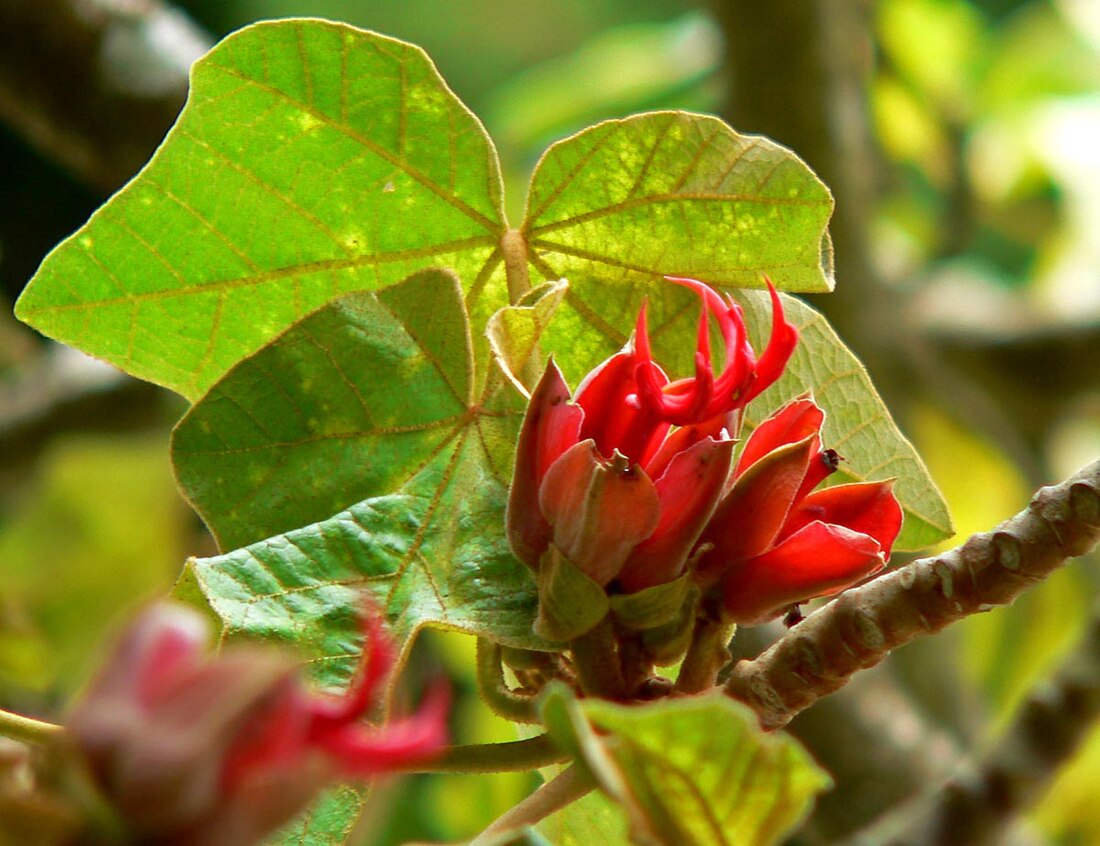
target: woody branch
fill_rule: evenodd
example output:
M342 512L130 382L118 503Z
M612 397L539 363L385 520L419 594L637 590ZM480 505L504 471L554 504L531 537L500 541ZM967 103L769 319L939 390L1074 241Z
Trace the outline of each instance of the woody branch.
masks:
M1100 541L1100 459L1059 484L1039 489L1026 509L989 532L975 535L962 545L944 554L919 560L847 593L805 620L757 658L737 664L725 686L728 694L754 708L764 728L778 729L819 698L840 688L857 672L877 664L896 647L939 630L971 614L1010 602L1021 592L1046 577L1068 559L1085 554Z

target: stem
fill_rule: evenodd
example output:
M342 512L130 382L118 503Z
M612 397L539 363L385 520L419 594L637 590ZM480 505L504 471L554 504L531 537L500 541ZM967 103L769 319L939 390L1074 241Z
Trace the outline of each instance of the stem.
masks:
M1070 559L1084 554L1100 542L1100 461L1095 461L1058 485L1039 489L1026 509L988 533L975 534L965 544L935 557L919 560L847 592L790 631L756 659L735 665L725 691L754 709L766 729L780 728L819 698L840 688L857 672L878 663L900 645L935 632L962 618L1009 602Z
M678 692L688 694L701 693L715 686L719 672L729 662L731 657L727 647L733 632L733 627L716 622L704 617L699 617L696 621L692 641L681 667L675 688Z
M536 823L585 795L595 787L595 782L587 772L577 769L575 765L569 767L557 777L543 785L500 817L470 842L467 846L487 846L501 835Z
M31 744L43 744L63 734L65 730L62 726L0 710L0 735L21 742Z
M523 233L517 229L508 229L501 237L500 245L504 261L510 303L514 305L525 294L531 289L528 266L527 245Z
M476 660L478 685L483 699L494 713L514 722L534 724L540 722L537 712L535 694L531 692L517 692L508 686L504 677L501 646L486 639L479 637L477 641Z
M1008 842L1007 831L1039 800L1070 758L1078 751L1100 715L1100 605L1093 610L1086 632L1054 677L1040 682L1021 705L1008 728L979 760L960 767L957 773L933 793L920 796L844 842L848 846L865 843L902 846L988 846Z
M428 773L488 773L526 771L569 761L571 756L555 744L546 734L527 739L489 744L456 745L446 748L441 756L431 761L414 765L409 768L409 772Z
M570 645L581 688L587 694L615 700L626 699L626 687L619 656L616 649L616 641L610 617L606 617L590 631L574 640Z

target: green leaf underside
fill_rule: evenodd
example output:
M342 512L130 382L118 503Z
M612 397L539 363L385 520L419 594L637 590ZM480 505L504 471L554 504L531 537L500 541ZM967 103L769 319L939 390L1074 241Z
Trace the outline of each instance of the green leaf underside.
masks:
M716 118L679 112L657 112L601 123L550 147L533 175L524 230L535 266L546 279L598 276L605 283L650 279L668 274L694 277L733 287L762 287L765 273L783 290L813 292L832 290L832 269L826 226L834 204L828 190L795 154L764 137L740 135ZM578 307L585 303L581 292L569 292Z
M310 808L292 823L265 841L270 846L344 846L366 798L366 790L348 786L339 786L325 793L312 804Z
M503 411L475 408L472 352L458 281L441 271L425 271L378 293L360 292L346 295L308 316L224 376L182 420L173 436L173 454L180 486L215 533L223 549L230 549L324 519L359 499L396 490L468 428L484 439L496 460L490 464L502 482L512 457L510 437L497 438Z
M905 511L905 523L893 549L900 551L920 550L953 534L947 506L912 445L898 429L861 364L818 312L798 299L783 294L785 313L800 331L800 341L784 375L746 408L744 438L763 418L789 400L811 389L818 403L827 410L823 442L844 456L840 470L829 478L828 484L897 478L894 490ZM584 374L627 342L643 298L648 298L650 331L656 357L674 379L692 373L699 313L699 299L680 286L662 281L615 286L603 284L601 279L571 279L569 292L542 340L544 349L552 350L570 385L575 386ZM741 291L735 294L744 307L749 336L758 353L765 347L771 330L771 302L764 292Z
M193 67L190 97L181 117L145 170L47 258L19 302L17 314L40 331L194 399L234 364L301 317L341 293L385 287L428 265L454 269L468 290L492 284L499 306L504 298L497 245L504 228L499 164L483 127L447 87L425 54L418 47L336 23L300 20L258 24L228 37Z
M627 812L635 842L677 843L687 846L762 846L779 842L808 812L813 796L828 786L830 780L793 738L782 734L766 735L760 731L750 710L718 694L630 707L595 699L575 701L560 691L551 695L565 701L549 707L548 715L563 705L571 719L552 718L550 726L560 734L567 721L573 742L605 790L621 802ZM566 832L562 819L550 825Z

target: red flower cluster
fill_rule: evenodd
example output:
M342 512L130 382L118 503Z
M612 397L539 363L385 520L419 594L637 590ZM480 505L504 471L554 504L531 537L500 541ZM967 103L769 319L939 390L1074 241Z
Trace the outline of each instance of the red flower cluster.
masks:
M509 538L518 557L535 569L550 546L600 584L628 594L675 579L694 561L696 578L705 588L721 587L724 616L732 622L754 622L778 614L785 605L842 589L883 566L900 525L901 513L887 483L839 486L811 495L810 490L836 466L836 454L821 448L820 431L825 413L808 398L797 399L764 422L745 446L734 469L733 449L743 407L780 377L797 344L798 332L785 318L780 298L769 282L772 305L772 334L759 359L747 339L742 309L697 280L670 279L691 288L703 299L693 377L672 381L652 359L644 305L631 343L584 378L573 399L557 366L551 361L531 398L519 441L507 518ZM711 365L708 315L716 320L726 348L723 370L715 375Z
M205 656L207 633L201 616L182 606L162 604L151 607L129 629L72 713L67 725L104 794L134 837L175 844L249 844L257 841L296 814L322 787L341 777L360 778L393 770L433 757L446 741L447 692L442 688L431 694L416 715L375 729L359 721L365 712L377 705L382 687L394 664L394 648L377 618L365 617L366 639L358 676L343 698L313 694L302 685L294 664L276 649L233 646L214 658Z

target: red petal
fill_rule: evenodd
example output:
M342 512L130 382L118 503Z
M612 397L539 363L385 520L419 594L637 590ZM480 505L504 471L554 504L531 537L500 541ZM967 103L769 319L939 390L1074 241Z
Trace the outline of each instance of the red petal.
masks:
M749 625L765 621L778 615L785 607L812 597L833 594L882 569L885 563L879 544L872 537L839 526L814 521L770 551L731 567L723 582L723 605L729 621Z
M842 459L835 450L827 449L818 452L811 462L805 479L796 497L796 501L800 501L805 497L821 482L837 470Z
M825 415L823 410L808 395L791 401L762 421L749 437L738 459L735 473L739 475L760 458L777 448L783 445L800 441L812 435L819 437Z
M549 543L551 531L538 506L538 488L549 466L569 447L577 442L584 412L576 406L569 404L569 389L556 365L551 359L530 400L518 442L515 469L511 486L506 518L507 533L515 555L532 567L537 567L539 558Z
M580 443L565 452L549 469L540 490L540 507L553 529L553 543L564 556L602 586L617 576L627 556L635 546L653 534L660 518L660 503L654 484L636 464L632 466L620 454L610 463L602 460L593 442L589 440Z
M577 391L575 401L584 411L584 419L579 436L580 440L593 439L602 455L609 458L616 449L635 461L642 461L645 454L654 449L667 432L670 425L660 420L639 398L640 387L635 375L644 359L628 348L605 361L585 377ZM667 377L657 365L648 360L646 370L659 388L667 383Z
M888 557L893 543L899 533L903 517L902 509L892 491L893 481L883 481L835 486L810 494L793 509L783 529L783 537L790 536L814 521L837 525L874 538Z
M448 688L443 684L432 689L416 714L375 729L370 729L360 724L349 724L340 731L328 734L318 741L317 747L325 751L335 762L345 777L362 777L395 770L432 758L441 751L448 738L447 721L450 699Z
M714 511L730 469L733 441L728 439L717 441L709 437L672 458L667 469L655 484L660 501L660 522L652 535L631 552L619 575L619 581L625 591L631 593L673 580L679 576L689 554Z
M322 731L333 725L351 722L364 715L379 697L382 684L392 669L396 660L395 646L382 622L381 612L369 605L362 611L362 625L364 633L364 640L357 672L347 693L341 697L312 697L309 706L315 731Z
M701 562L698 572L715 577L737 562L759 555L773 544L787 517L815 449L813 436L779 447L754 464L736 480L734 485L718 506L703 536L703 541L714 545Z
M643 466L650 479L658 479L663 475L672 459L695 444L708 437L718 440L730 440L730 433L736 424L730 420L730 414L724 413L697 424L678 428L666 437L654 455Z
M782 374L793 352L798 340L798 330L786 320L779 295L769 279L765 277L772 301L772 330L768 344L758 361L756 367L756 379L744 398L744 404L758 395L777 380Z

